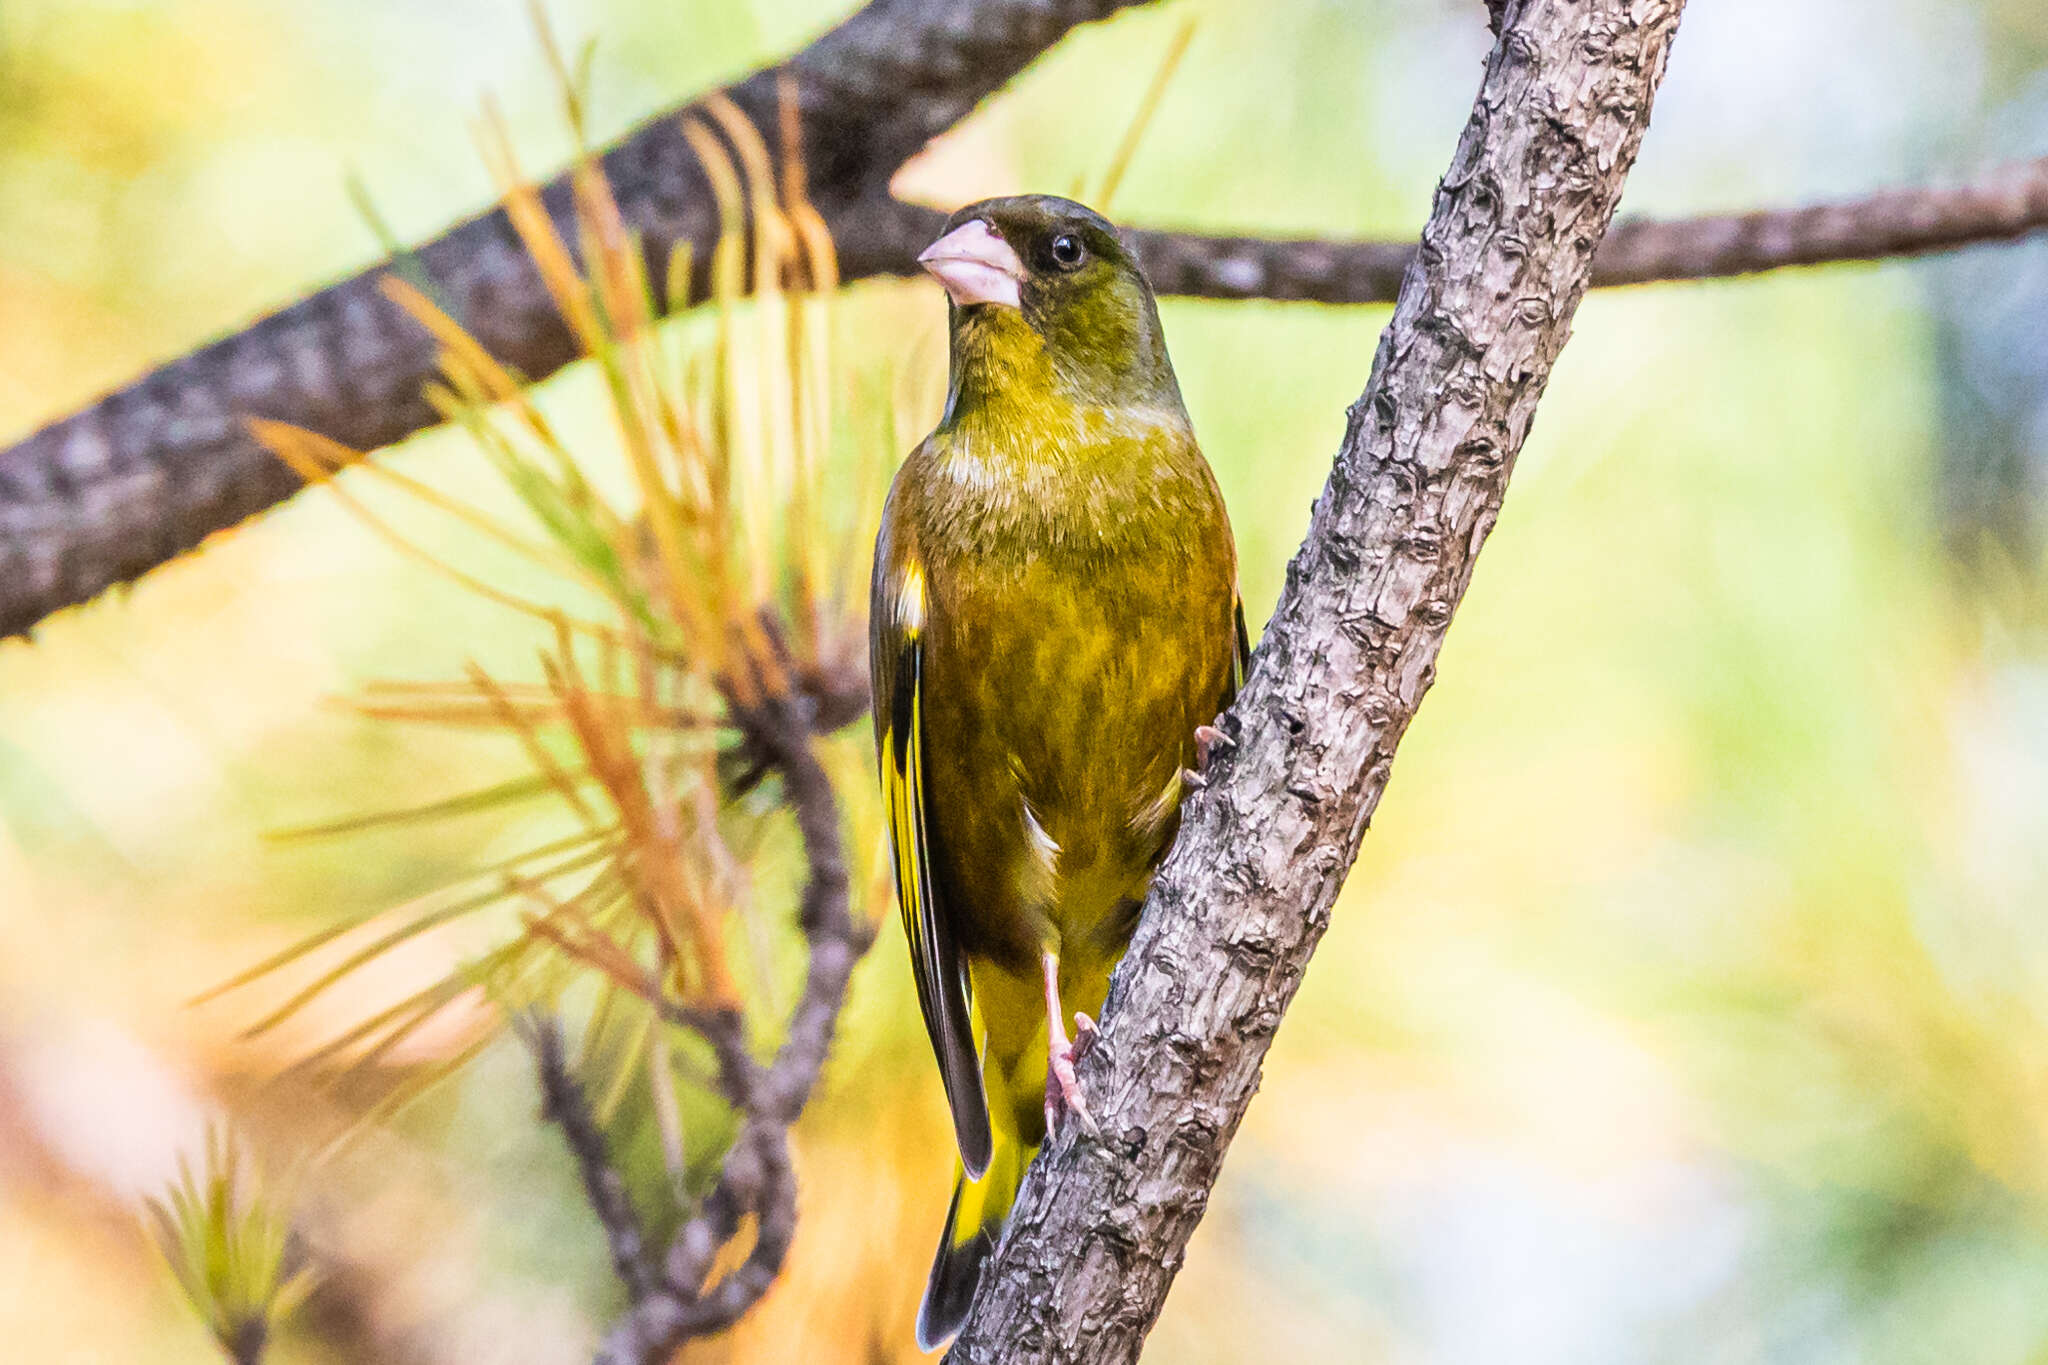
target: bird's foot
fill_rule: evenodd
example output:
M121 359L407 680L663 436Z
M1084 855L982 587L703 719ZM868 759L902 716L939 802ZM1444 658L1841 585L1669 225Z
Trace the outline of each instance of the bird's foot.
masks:
M1193 768L1183 769L1181 775L1183 784L1192 790L1204 790L1208 785L1207 771L1211 757L1216 754L1229 752L1236 748L1236 741L1216 726L1206 724L1195 727L1194 735L1196 750L1196 762Z
M1076 1072L1076 1062L1092 1045L1097 1033L1096 1026L1083 1014L1076 1014L1076 1037L1070 1042L1055 1041L1051 1049L1045 1095L1045 1105L1048 1136L1058 1132L1064 1121L1071 1117L1092 1138L1100 1138L1100 1130L1089 1109Z

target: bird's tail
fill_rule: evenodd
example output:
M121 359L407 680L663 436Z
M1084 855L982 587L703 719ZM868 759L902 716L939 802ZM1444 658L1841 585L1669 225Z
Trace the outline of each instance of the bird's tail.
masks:
M954 1193L916 1324L919 1349L931 1352L950 1340L965 1322L983 1267L996 1247L1032 1153L1006 1125L996 1125L991 1159L980 1181L969 1180L963 1170L957 1175Z

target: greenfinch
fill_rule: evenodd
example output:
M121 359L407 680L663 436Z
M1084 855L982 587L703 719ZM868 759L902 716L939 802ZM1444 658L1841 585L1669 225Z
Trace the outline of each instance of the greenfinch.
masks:
M1156 868L1177 831L1180 802L1241 679L1246 655L1232 535L1219 488L1194 439L1147 279L1111 224L1090 209L1058 197L992 199L958 211L920 261L949 294L949 389L941 421L900 468L885 507L870 590L873 709L899 898L923 1017L936 1055L958 1145L961 1169L918 1319L918 1343L931 1350L957 1333L1029 1162L1052 1125L1070 1118L1093 1130L1074 1070L1077 1038L1085 1045Z

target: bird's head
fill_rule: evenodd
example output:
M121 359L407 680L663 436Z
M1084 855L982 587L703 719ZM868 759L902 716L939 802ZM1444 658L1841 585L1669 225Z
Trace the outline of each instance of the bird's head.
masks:
M1028 195L982 201L954 212L940 236L917 260L945 289L950 298L955 386L997 381L997 371L1015 382L1041 365L1069 400L1106 405L1151 402L1178 408L1180 400L1149 283L1114 227L1092 209L1056 196Z

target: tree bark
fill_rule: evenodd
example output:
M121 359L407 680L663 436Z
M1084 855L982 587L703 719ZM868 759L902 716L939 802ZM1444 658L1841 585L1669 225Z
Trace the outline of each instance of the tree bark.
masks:
M1179 839L1157 879L1131 950L1114 977L1099 1040L1080 1068L1104 1137L1093 1141L1070 1126L1035 1163L951 1360L958 1365L1112 1365L1137 1359L1260 1075L1261 1061L1294 994L1385 785L1396 746L1432 679L1437 655L1575 312L1646 125L1683 0L1510 0L1479 93L1343 442L1245 689L1222 726L1237 741L1187 806Z

